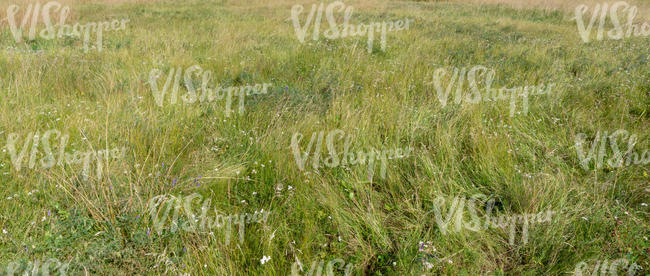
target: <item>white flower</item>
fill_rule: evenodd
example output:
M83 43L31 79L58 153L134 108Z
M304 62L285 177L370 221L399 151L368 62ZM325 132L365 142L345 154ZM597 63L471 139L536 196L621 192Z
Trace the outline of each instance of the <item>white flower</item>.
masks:
M7 234L8 233L6 229L3 229L2 232L3 234Z
M433 268L433 264L432 264L428 262L424 262L424 266L425 266L427 270L429 270Z
M263 256L263 257L260 261L262 265L271 260L271 257L269 256Z

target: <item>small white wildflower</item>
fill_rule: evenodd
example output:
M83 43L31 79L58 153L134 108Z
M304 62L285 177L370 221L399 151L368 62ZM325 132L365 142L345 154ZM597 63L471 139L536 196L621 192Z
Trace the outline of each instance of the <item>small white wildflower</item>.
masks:
M8 234L7 230L5 229L3 229L2 232L4 234Z
M432 264L428 262L424 262L424 266L425 266L427 270L429 270L433 268L433 264Z
M260 261L263 266L266 262L267 262L271 260L271 257L269 256L263 256L263 257Z

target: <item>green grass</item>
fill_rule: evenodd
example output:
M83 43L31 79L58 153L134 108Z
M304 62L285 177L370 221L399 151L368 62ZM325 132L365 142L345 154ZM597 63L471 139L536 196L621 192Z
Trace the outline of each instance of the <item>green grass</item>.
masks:
M459 3L394 1L376 4L345 2L355 8L351 24L414 18L409 30L389 33L386 52L380 51L378 40L372 53L366 52L366 39L357 37L299 43L289 19L292 1L207 1L155 1L139 3L71 5L72 23L128 18L127 30L105 33L103 51L82 52L79 39L34 40L27 47L43 50L40 54L11 53L3 49L17 46L5 22L0 31L0 145L5 145L8 133L20 134L19 146L29 132L57 129L70 135L69 151L121 147L128 147L124 160L112 160L100 179L82 180L80 165L14 170L8 153L0 154L0 230L0 272L11 262L56 259L69 263L71 275L148 275L189 273L193 275L288 275L297 257L308 268L312 261L339 259L355 264L354 275L567 275L582 261L626 258L650 271L649 213L650 181L648 164L583 171L573 147L575 134L624 129L639 136L638 152L649 148L650 56L647 37L582 43L571 14ZM223 244L223 232L211 235L182 232L154 234L146 207L150 198L161 194L188 195L196 192L212 200L212 206L226 215L266 209L272 212L265 225L247 226L244 243ZM247 98L245 113L225 117L223 102L156 106L147 80L152 69L187 68L194 64L213 72L213 81L229 85L272 82L269 94ZM430 79L438 67L469 67L480 64L497 71L495 86L521 86L529 84L556 83L553 94L531 97L529 112L511 117L505 101L441 107ZM531 226L528 244L508 244L508 232L498 229L441 234L431 210L436 197L470 196L480 192L497 200L499 214L535 213L549 209L561 212L554 221ZM387 178L368 181L365 165L305 172L299 171L289 145L294 132L305 135L300 147L305 149L312 132L337 130L353 136L353 151L413 146L412 157L388 161ZM420 241L433 243L435 255L418 251ZM427 260L435 265L428 271L422 263ZM271 256L271 262L259 264L263 256ZM200 187L193 183L201 175Z

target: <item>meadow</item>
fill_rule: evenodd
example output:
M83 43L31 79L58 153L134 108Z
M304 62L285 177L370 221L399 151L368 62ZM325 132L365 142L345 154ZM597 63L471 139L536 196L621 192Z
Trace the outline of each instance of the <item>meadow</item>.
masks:
M122 26L100 34L92 34L85 48L83 36L29 37L28 26L21 42L17 42L7 12L13 4L19 6L18 23L33 0L0 0L0 203L0 275L11 275L11 271L34 271L47 260L56 259L67 275L292 275L307 275L321 260L338 275L571 275L584 262L591 272L605 261L624 259L636 275L650 274L650 167L643 157L650 145L650 45L648 36L595 40L584 41L574 19L575 6L585 3L591 12L600 1L345 1L345 7L353 7L350 24L411 20L400 30L386 32L384 47L378 32L370 45L368 36L325 37L328 19L322 16L321 34L315 40L310 24L302 44L291 18L294 5L304 6L298 22L304 26L314 0L154 0L58 1L69 8L66 24L119 21ZM500 97L503 87L526 94L526 87L544 85L548 93ZM650 1L629 1L638 7L637 23L649 22ZM611 142L627 154L638 152L638 161L616 163L617 152ZM503 220L513 218L506 228L489 223L478 227L489 214ZM479 78L480 101L473 99L470 78ZM491 91L486 81L489 70L495 72ZM577 150L577 137L585 138L584 151ZM160 91L179 96L158 99ZM267 92L244 94L247 87ZM345 15L335 8L339 24ZM449 92L444 105L440 91Z

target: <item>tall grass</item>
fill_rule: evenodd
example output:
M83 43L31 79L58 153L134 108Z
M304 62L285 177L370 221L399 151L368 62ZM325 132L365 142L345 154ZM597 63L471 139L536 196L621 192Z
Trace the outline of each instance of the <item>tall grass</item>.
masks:
M101 178L82 179L79 166L14 170L9 155L0 155L0 230L0 264L53 257L69 263L72 275L147 275L187 273L194 275L287 275L296 259L307 265L313 260L340 258L355 265L354 275L559 275L571 272L581 260L627 258L647 269L650 265L648 257L648 205L648 165L583 171L573 147L575 134L623 128L641 137L636 149L648 149L650 70L647 37L582 43L570 13L451 2L350 1L345 4L355 6L354 23L412 18L416 20L409 30L388 34L388 50L367 53L363 37L299 43L288 18L294 1L167 1L70 2L72 22L87 22L129 17L127 31L105 33L103 52L82 53L79 39L34 40L27 45L41 53L0 52L0 144L5 146L8 133L18 133L22 140L30 131L57 129L70 135L69 150L128 146L126 158L112 161ZM146 202L160 194L191 194L196 192L212 199L214 208L230 215L264 208L272 213L266 225L248 228L243 243L224 244L223 233L165 232L160 236L151 230ZM150 70L197 65L214 72L213 81L230 85L271 82L269 94L247 99L245 113L225 117L223 103L156 106L148 82ZM534 213L550 209L561 213L552 223L534 226L527 244L509 245L507 233L498 229L441 234L430 211L436 196L471 196L479 192L497 199L500 214ZM531 98L528 114L509 115L508 105L499 101L441 107L430 79L438 67L467 67L479 64L496 69L496 87L556 82L553 95ZM289 147L292 135L337 129L354 136L353 150L412 146L414 150L410 158L390 160L386 178L368 181L365 166L352 166L300 172ZM0 33L0 48L16 47L5 20ZM428 257L419 251L419 241L434 243L437 254ZM426 258L435 265L429 271L422 262ZM271 262L261 265L262 256L271 256ZM308 10L312 2L302 2Z

